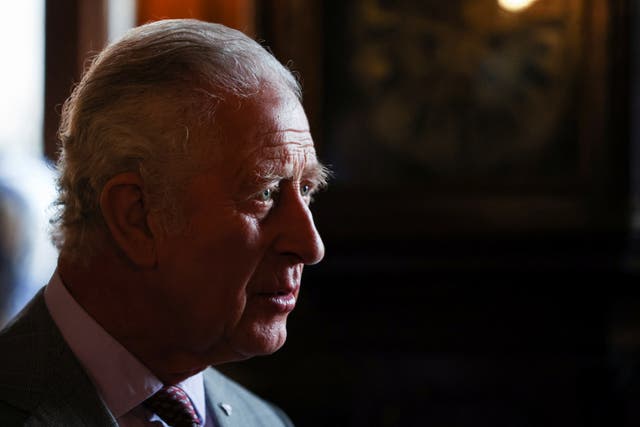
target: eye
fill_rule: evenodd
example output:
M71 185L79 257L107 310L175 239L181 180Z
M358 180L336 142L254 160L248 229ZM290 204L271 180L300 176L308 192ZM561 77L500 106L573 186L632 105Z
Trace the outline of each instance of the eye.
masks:
M307 184L302 184L300 187L300 194L304 197L306 197L310 195L311 191L311 186Z
M267 202L271 200L273 196L274 191L270 188L265 188L260 192L258 193L257 198L262 202Z
M277 197L279 192L279 188L278 184L274 184L266 187L262 189L253 196L256 201L263 204L272 203Z

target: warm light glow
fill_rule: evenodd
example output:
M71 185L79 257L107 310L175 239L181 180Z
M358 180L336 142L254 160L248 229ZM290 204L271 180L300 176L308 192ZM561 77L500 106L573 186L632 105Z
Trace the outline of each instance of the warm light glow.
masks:
M504 9L511 12L518 12L532 5L536 0L498 0L499 6Z

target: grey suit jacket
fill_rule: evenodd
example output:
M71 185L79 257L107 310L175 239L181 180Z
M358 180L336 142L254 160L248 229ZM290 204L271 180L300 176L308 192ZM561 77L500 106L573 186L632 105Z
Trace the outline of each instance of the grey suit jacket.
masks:
M95 426L114 427L118 424L99 396L90 380L64 340L46 308L43 291L40 291L28 305L0 334L0 427L25 426ZM214 414L216 425L222 427L250 427L293 426L284 413L211 368L205 371L205 393L209 414Z

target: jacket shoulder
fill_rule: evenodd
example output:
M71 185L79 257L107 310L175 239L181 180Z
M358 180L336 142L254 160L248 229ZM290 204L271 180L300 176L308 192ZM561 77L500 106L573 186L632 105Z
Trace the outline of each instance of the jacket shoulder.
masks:
M6 402L0 401L0 426L13 427L24 426L30 414L27 412L14 406L10 405Z
M293 427L293 424L287 415L281 409L261 398L241 385L225 376L214 368L209 368L204 373L204 379L207 402L218 419L233 419L232 425L259 427Z
M116 422L100 398L90 380L66 343L49 314L44 299L43 291L40 291L25 308L0 334L0 426L73 426L80 425L103 426L116 426Z
M3 405L0 409L4 412L9 408L15 408L27 412L35 407L44 389L46 374L46 365L38 362L46 357L51 348L47 335L49 331L41 326L43 317L44 303L41 291L19 315L10 322L0 333L0 367L0 401Z

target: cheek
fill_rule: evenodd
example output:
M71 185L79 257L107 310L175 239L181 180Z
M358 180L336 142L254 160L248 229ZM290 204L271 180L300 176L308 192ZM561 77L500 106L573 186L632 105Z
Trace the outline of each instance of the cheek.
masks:
M262 258L262 252L260 248L260 233L256 223L250 220L240 220L235 218L220 222L201 222L199 227L195 228L199 232L190 232L171 250L174 261L166 260L174 265L174 279L182 282L187 289L185 293L193 305L198 305L203 312L208 304L214 310L220 310L224 312L235 312L244 308L246 296L246 288Z
M207 224L206 228L202 227L187 240L187 252L191 252L191 267L197 271L204 271L217 281L231 285L239 285L238 280L249 279L261 257L259 229L250 221L229 221L216 224Z

